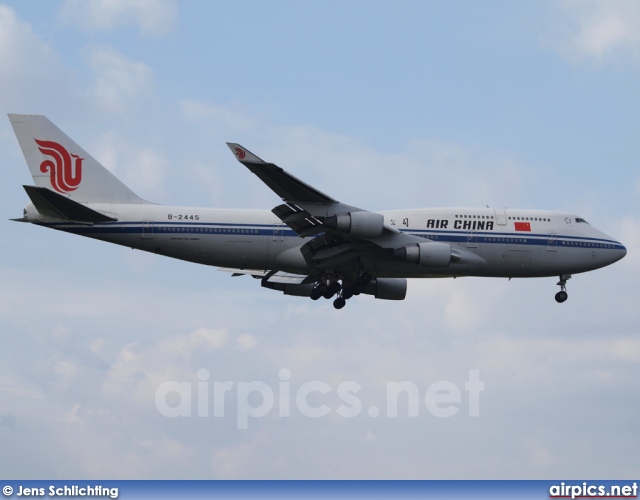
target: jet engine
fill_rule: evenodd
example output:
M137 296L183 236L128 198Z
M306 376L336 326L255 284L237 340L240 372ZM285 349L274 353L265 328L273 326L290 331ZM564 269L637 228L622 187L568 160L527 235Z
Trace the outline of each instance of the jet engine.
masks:
M375 278L370 283L365 286L363 293L373 295L376 299L391 300L404 300L406 296L407 286L407 279L403 278Z
M346 214L342 214L326 217L323 225L330 229L345 233L357 238L373 238L378 237L382 234L384 223L384 216L378 213L363 211L357 212L350 212Z
M411 263L418 264L425 267L438 267L436 268L448 267L450 263L456 256L452 254L451 245L444 243L430 241L402 247L394 249L393 254L395 258Z

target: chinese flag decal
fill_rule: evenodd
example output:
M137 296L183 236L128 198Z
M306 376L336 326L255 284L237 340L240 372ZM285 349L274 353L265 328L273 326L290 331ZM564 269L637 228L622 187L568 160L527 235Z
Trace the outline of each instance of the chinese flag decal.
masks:
M529 222L515 222L515 230L518 231L522 231L531 232L531 226Z

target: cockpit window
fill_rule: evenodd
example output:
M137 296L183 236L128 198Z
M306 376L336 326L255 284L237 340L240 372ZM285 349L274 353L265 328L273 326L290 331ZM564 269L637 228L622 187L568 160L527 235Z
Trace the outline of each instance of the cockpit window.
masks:
M588 223L585 219L581 218L577 218L575 219L576 223L584 223L588 224Z

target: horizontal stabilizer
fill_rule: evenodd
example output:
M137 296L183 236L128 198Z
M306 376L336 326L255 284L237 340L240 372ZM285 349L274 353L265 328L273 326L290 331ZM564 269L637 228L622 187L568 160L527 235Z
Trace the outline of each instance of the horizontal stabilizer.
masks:
M115 222L117 219L107 216L69 198L43 187L29 186L23 186L23 187L34 205L40 214L51 217L65 219L74 222L93 223Z

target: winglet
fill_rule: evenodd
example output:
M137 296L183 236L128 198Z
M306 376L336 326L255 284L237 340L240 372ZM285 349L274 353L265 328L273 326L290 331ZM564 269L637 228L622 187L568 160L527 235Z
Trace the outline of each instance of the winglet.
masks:
M240 145L235 143L227 143L227 145L234 154L239 161L243 163L267 163Z

